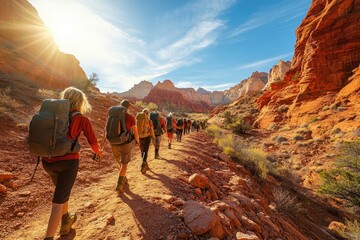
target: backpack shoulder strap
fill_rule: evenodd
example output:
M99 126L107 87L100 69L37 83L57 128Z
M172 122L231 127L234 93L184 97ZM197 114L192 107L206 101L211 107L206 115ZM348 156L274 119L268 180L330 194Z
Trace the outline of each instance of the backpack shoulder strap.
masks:
M69 127L71 122L72 122L72 118L76 115L77 115L81 114L80 115L82 114L78 111L74 111L76 112L70 112L69 115ZM80 131L75 138L75 139L71 146L70 151L72 152L74 149L80 135L81 131Z
M122 115L121 116L120 122L123 132L127 133L125 132L127 132L126 125L126 110L122 110L124 111Z

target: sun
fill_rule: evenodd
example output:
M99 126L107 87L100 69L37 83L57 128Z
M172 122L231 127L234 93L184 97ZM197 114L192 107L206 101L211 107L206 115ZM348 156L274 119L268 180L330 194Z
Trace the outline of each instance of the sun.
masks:
M34 1L34 4L38 11L41 18L51 33L60 50L67 53L75 54L75 55L80 53L86 49L90 49L96 44L96 40L94 32L91 27L94 23L94 14L87 8L82 5L75 3L64 1Z

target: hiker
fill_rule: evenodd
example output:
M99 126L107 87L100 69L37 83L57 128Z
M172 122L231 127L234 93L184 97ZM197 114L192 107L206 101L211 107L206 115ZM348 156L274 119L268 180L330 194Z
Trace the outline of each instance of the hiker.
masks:
M42 160L43 167L50 176L55 186L55 190L52 202L52 206L45 239L49 240L54 238L58 226L61 220L60 235L65 235L69 233L72 225L77 219L76 213L68 213L68 203L71 191L77 175L79 164L79 160L80 156L78 152L72 152L62 156L58 156L49 158L44 157ZM72 87L67 87L60 95L61 99L68 99L70 104L70 123L67 134L67 137L71 139L77 139L78 136L82 131L93 151L101 158L102 156L102 152L99 148L98 142L89 119L85 116L83 114L91 110L91 106L88 101L86 95L79 89Z
M164 118L160 116L160 115L157 111L153 111L150 115L150 118L152 122L154 127L154 131L155 137L153 140L153 142L155 149L155 159L159 159L160 157L159 153L160 145L162 137L162 134L167 132L166 127L166 123Z
M127 167L128 164L131 160L131 151L133 147L132 141L134 136L137 144L141 143L140 142L136 124L135 117L128 113L128 109L131 103L127 100L123 99L120 105L125 108L125 117L124 115L125 124L121 122L119 124L124 124L125 132L130 134L130 138L124 143L119 144L113 143L108 139L111 144L112 151L115 159L117 163L119 170L119 174L117 184L115 189L120 192L122 192L125 185L128 181L126 177Z
M188 119L187 122L187 126L188 130L187 128L188 134L190 134L190 130L192 125L192 123L190 119Z
M197 133L199 130L200 126L200 122L201 121L197 120L195 126Z
M169 113L167 117L166 118L166 127L168 139L168 148L171 149L171 146L174 133L176 129L176 121L174 117L173 118L173 113Z
M147 161L149 146L150 146L151 138L155 139L154 129L152 121L149 118L149 112L147 109L143 109L142 112L137 114L136 117L136 123L139 135L140 143L140 149L142 160L141 169L141 173L145 174L148 169L149 169Z
M187 131L187 121L184 117L183 122L183 135L186 135Z
M180 116L176 121L176 140L179 142L181 142L183 129L184 127L184 122L182 118Z

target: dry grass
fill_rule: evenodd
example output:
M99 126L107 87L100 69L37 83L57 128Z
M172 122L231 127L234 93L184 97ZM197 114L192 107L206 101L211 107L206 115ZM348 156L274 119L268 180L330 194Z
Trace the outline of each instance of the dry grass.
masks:
M276 188L273 190L274 200L276 204L276 209L280 212L284 213L287 212L293 212L298 213L303 211L303 209L301 203L297 202L296 197L297 196L291 196L291 195L288 191L278 188Z

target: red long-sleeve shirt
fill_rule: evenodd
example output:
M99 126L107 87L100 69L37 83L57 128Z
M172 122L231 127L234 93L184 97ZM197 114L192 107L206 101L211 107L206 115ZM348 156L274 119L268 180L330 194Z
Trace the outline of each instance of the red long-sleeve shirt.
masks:
M83 133L91 147L94 152L98 154L100 151L95 133L94 132L91 124L88 118L81 114L77 114L72 117L71 121L67 135L68 139L75 139L77 135L83 132ZM70 153L63 156L54 157L50 158L44 158L44 160L48 162L52 162L64 160L68 160L79 159L81 154L77 153ZM75 111L70 111L73 112Z

